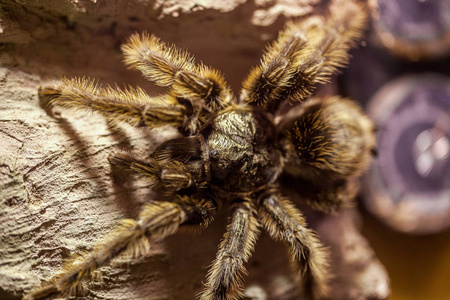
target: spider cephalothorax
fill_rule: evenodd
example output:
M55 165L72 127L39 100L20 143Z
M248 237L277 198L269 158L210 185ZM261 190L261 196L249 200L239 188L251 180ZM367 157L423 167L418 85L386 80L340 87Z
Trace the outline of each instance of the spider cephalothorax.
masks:
M315 208L330 210L338 208L355 195L358 189L356 178L367 168L374 145L373 126L357 105L349 100L336 97L315 98L311 96L315 85L326 81L335 70L347 62L349 49L361 34L366 15L364 6L350 3L338 8L331 6L328 18L316 17L288 24L275 42L268 47L259 66L253 69L244 83L239 99L234 97L221 74L205 65L196 65L192 56L164 43L154 36L134 34L122 48L126 64L141 71L145 77L159 85L169 87L167 95L152 98L141 89L101 88L88 79L64 79L57 88L45 88L40 90L41 97L49 107L56 106L93 111L103 116L111 123L125 122L132 126L154 128L169 124L179 130L179 137L164 142L146 157L136 157L127 153L115 153L110 156L110 164L139 174L147 179L151 188L163 197L145 203L136 220L126 219L89 253L78 255L65 265L64 269L47 284L25 295L25 299L41 299L53 294L74 294L79 292L81 284L94 270L121 254L144 255L149 250L149 239L163 238L174 233L182 226L200 225L207 226L221 202L228 201L232 204L232 217L208 276L201 299L238 299L241 295L241 277L245 270L243 264L248 260L262 226L273 237L286 242L290 248L292 257L303 279L304 291L309 298L320 298L327 293L327 253L312 230L308 229L302 215L282 193L279 183L280 174L287 174L296 179L301 197ZM285 103L299 104L287 113Z

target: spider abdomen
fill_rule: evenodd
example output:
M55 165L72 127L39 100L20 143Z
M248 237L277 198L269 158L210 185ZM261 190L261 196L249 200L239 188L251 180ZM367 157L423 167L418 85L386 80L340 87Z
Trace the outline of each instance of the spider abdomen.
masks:
M275 129L273 123L262 113L257 111L245 109L235 109L223 112L216 117L211 124L208 131L207 142L209 147L211 170L211 184L224 190L234 192L246 192L265 185L276 179L281 170L281 156L275 141Z

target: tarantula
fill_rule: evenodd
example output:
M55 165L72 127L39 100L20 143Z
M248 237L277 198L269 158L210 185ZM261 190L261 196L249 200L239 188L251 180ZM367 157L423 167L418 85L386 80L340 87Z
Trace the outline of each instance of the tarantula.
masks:
M207 226L221 203L228 201L232 208L230 221L206 280L206 287L199 299L239 299L242 295L242 277L245 272L244 263L249 259L261 227L265 228L273 238L286 242L303 281L304 292L308 298L319 298L327 295L327 252L311 229L307 228L304 217L283 194L279 182L281 174L288 174L296 179L302 198L314 207L324 210L335 210L354 197L358 189L355 179L368 167L374 147L374 126L353 101L338 97L315 98L312 93L316 85L326 82L334 72L348 61L348 51L361 36L367 15L365 6L349 2L345 6L331 7L328 17L313 17L300 21L288 23L275 42L268 46L259 65L252 70L245 81L239 98L234 97L221 74L217 71L202 64L196 65L191 55L148 34L133 34L122 47L125 63L158 85L168 87L169 93L158 97L150 97L140 88L102 88L89 79L64 79L57 88L41 88L39 93L49 106L95 111L112 123L123 122L135 127L154 128L169 124L179 130L179 136L161 144L147 157L143 158L127 153L113 153L109 160L112 165L129 170L146 178L150 187L165 200L153 199L144 204L137 219L126 219L90 252L77 255L67 262L62 271L47 283L25 295L23 299L42 299L54 294L73 295L81 292L81 281L91 275L94 270L123 254L134 256L145 255L149 250L151 239L160 239L175 233L180 227L196 225Z

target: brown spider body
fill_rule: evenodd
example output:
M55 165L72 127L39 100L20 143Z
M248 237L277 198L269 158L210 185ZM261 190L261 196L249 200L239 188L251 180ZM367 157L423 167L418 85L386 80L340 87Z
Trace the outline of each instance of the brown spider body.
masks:
M221 190L234 193L251 192L275 181L282 170L282 166L281 153L277 144L276 129L273 123L264 113L258 110L252 110L236 108L218 115L212 122L210 127L205 130L205 137L207 141L209 153L211 176L211 185Z
M127 254L133 257L148 253L151 240L163 238L176 232L180 227L196 225L207 226L222 202L230 201L232 209L232 216L206 280L205 289L200 298L204 300L239 299L242 295L242 276L245 272L244 264L250 256L262 226L273 238L284 241L288 245L292 259L303 282L305 296L316 299L327 295L328 254L312 230L307 227L303 215L284 195L279 179L281 174L293 177L303 201L316 208L327 211L335 210L352 200L358 190L357 178L367 169L375 143L373 125L357 105L349 100L336 97L315 98L312 93L316 84L324 83L336 70L348 61L348 50L361 35L366 18L364 6L348 1L345 6L331 5L328 18L312 18L288 24L276 41L267 48L260 65L253 69L244 83L239 99L234 96L220 73L202 64L196 65L192 56L149 35L133 35L122 48L126 64L142 72L146 78L170 89L166 95L151 98L140 88L133 89L101 88L88 79L64 79L57 88L40 89L41 99L46 105L97 112L112 124L126 123L132 126L152 128L169 125L179 130L179 137L163 142L148 157L140 158L128 153L113 153L110 157L111 165L128 170L147 179L149 187L163 197L144 203L136 220L126 219L90 252L74 256L50 282L25 295L23 299L42 299L54 294L71 295L80 293L83 282L98 268L120 255ZM287 113L278 108L294 102L298 104Z

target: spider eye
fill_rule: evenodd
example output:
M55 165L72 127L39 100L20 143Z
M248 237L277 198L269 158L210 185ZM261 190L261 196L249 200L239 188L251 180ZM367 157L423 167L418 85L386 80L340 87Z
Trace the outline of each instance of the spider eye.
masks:
M215 150L211 150L210 153L210 158L213 159L217 159L219 155L219 151Z
M303 114L299 116L288 131L288 135L292 150L296 155L298 167L308 169L319 176L324 175L336 179L342 179L346 177L359 175L367 166L370 159L370 151L374 146L374 136L371 122L362 114L360 109L356 104L349 100L334 97L323 100L313 100L307 103Z

